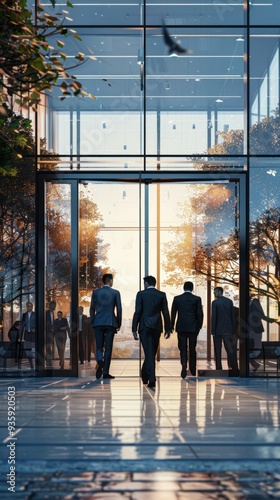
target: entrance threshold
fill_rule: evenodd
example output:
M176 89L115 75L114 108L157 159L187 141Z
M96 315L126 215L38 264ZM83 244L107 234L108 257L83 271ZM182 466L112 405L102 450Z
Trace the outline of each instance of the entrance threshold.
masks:
M112 359L110 369L110 373L116 377L139 377L139 359ZM180 377L181 369L181 365L179 360L171 359L162 359L156 363L156 376L169 378L172 377ZM215 370L215 364L213 361L208 363L206 360L198 360L197 365L197 376L218 376L218 371ZM83 366L79 365L79 377L95 376L95 369L96 361L92 360L89 368L87 365ZM220 376L228 376L228 370L223 370ZM198 372L207 372L207 375L202 375Z

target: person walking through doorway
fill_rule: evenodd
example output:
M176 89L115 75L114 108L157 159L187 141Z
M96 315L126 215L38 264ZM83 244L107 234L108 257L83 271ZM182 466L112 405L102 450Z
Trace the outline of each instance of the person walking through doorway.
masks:
M223 296L223 287L215 287L214 294L216 299L212 303L212 333L213 337L216 367L217 370L222 370L222 363L221 359L222 343L224 344L232 371L233 376L239 376L236 352L234 346L235 318L234 308L232 300Z
M107 273L102 277L103 287L95 290L92 293L90 312L91 322L95 332L97 365L96 376L97 380L101 378L103 373L103 379L112 379L116 378L109 373L114 336L116 332L120 329L122 320L122 311L121 296L119 291L112 288L113 284L113 274Z
M55 317L54 315L56 307L56 303L55 301L51 301L49 305L49 310L46 311L46 364L47 368L52 368L52 366L54 355L54 325Z
M155 370L155 358L159 343L159 341L163 328L162 315L164 320L165 338L169 338L171 333L170 317L168 307L167 298L165 293L156 289L156 279L152 276L146 276L144 279L144 285L145 289L137 293L136 298L135 310L132 322L132 332L135 340L138 340L137 330L139 329L141 343L143 347L145 358L142 366L141 375L143 383L148 385L151 388L155 388L156 381Z
M33 360L35 357L35 331L36 333L35 313L33 310L33 303L29 301L26 304L27 311L22 315L21 324L21 331L20 340L22 348L21 349L21 353L19 356L19 360L18 367L21 368L22 356L24 352L28 358L29 363L32 370L34 370L34 364Z
M67 338L67 333L69 338L70 338L70 330L67 318L63 316L62 310L57 312L57 317L54 322L54 331L55 339L59 357L59 361L60 369L64 369L64 359L66 342Z
M187 374L188 348L189 346L189 363L191 375L196 376L196 351L197 337L202 326L203 322L203 314L201 298L193 294L193 283L187 280L184 284L184 293L174 297L171 310L171 328L177 330L178 346L180 353L180 359L182 367L181 372L181 376L184 380ZM176 317L178 318L175 326Z

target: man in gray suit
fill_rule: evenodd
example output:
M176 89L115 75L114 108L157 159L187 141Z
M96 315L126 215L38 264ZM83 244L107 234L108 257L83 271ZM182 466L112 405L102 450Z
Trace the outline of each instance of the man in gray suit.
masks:
M184 293L174 297L171 312L171 327L176 329L178 338L178 346L180 353L180 357L182 368L180 377L185 378L187 373L188 345L189 343L189 354L190 372L194 377L196 374L196 351L197 337L203 323L203 313L201 299L200 297L193 294L193 283L189 281L184 283ZM177 317L176 327L175 325L176 315Z
M113 342L115 333L120 329L122 320L122 309L120 292L117 290L112 288L113 284L113 274L104 274L103 278L102 278L104 286L102 288L94 290L92 294L90 312L92 326L95 330L96 350L96 355L98 367L96 373L96 378L100 379L103 373L103 379L112 379L116 377L110 375L109 371L111 360Z
M223 296L223 287L215 287L214 292L216 299L212 303L212 331L214 346L216 367L217 371L222 369L221 353L222 347L222 341L224 344L230 365L232 369L232 375L237 377L239 373L238 368L236 352L234 346L235 318L234 308L232 300Z
M137 329L139 326L140 339L144 350L145 358L142 367L142 380L144 384L148 384L148 387L155 388L156 379L155 374L155 358L158 347L160 336L163 329L162 316L163 314L165 330L165 338L169 338L171 333L170 318L166 294L160 291L155 288L156 280L153 276L145 276L144 283L145 290L138 292L136 298L136 304L132 324L132 331L135 340L138 340Z

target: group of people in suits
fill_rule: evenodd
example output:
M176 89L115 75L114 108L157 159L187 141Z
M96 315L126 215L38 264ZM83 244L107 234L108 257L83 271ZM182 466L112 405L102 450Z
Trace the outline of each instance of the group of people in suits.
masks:
M152 276L145 276L144 281L144 290L137 292L132 323L132 333L135 340L140 340L144 351L144 359L141 370L141 377L144 384L151 388L155 388L156 383L155 366L155 360L161 334L164 330L165 339L169 338L174 329L177 333L178 347L180 353L181 375L183 379L187 376L188 361L190 375L196 376L196 352L197 338L203 324L203 311L201 298L193 293L193 283L189 281L184 282L183 293L174 297L170 316L166 294L156 288L156 279ZM95 336L96 378L112 379L115 377L109 373L110 368L114 336L121 327L122 319L122 305L120 292L113 288L113 276L110 272L103 276L103 286L92 292L90 311L90 318L83 314L83 307L78 306L76 327L79 337L79 357L81 365L86 358L90 362L92 348L93 336ZM236 316L232 300L224 296L222 287L218 286L214 290L215 299L212 303L211 330L213 338L216 369L222 370L222 345L224 345L232 375L237 377L239 373L235 342ZM70 338L70 330L68 322L60 310L54 318L56 302L51 300L49 309L46 314L46 353L47 367L51 367L54 353L54 340L58 351L60 368L64 369L64 356L67 333ZM24 348L32 351L35 344L35 315L32 302L27 302L27 312L22 315L19 338L20 342L24 342ZM265 317L259 302L256 298L250 302L249 327L250 338L258 336L254 341L256 353L260 335L263 331L263 326L261 322ZM29 356L30 367L34 369L33 356ZM254 361L250 359L252 366Z
M203 312L201 298L193 293L193 283L189 281L185 282L183 294L174 297L170 317L166 294L156 289L156 279L152 276L145 276L144 281L144 289L136 294L135 310L132 321L132 331L135 341L140 339L144 353L144 359L141 370L142 382L152 388L156 387L155 360L161 334L164 329L165 339L169 338L174 329L177 331L178 347L180 352L181 370L181 377L186 378L188 360L191 375L196 376L196 353L197 337L203 323ZM96 378L114 378L109 372L114 335L121 328L122 309L120 292L112 288L113 284L113 274L105 274L103 278L103 287L93 291L90 308L92 325L95 329L97 364ZM216 364L216 369L221 369L221 351L223 342L227 353L233 375L238 376L238 368L236 352L234 345L235 317L233 303L230 299L223 296L223 287L216 287L214 291L215 299L212 304L212 334L214 338L214 345Z
M57 318L55 318L56 302L51 300L49 307L49 309L46 313L46 364L49 369L53 368L54 351L54 347L56 344L59 358L59 364L61 369L64 369L64 360L67 337L68 336L70 340L70 328L67 318L63 317L62 311L57 311ZM77 310L77 315L76 320L72 325L72 334L76 333L78 337L79 353L79 360L81 365L84 365L85 360L90 363L92 354L95 350L93 346L94 342L94 332L90 323L90 319L84 313L84 308L80 305ZM72 363L72 354L70 348L70 367Z
M57 313L57 317L55 317L56 303L55 301L50 301L49 309L46 313L46 365L47 369L53 368L54 352L55 344L57 349L59 359L59 363L60 369L64 369L65 359L65 349L66 345L67 337L70 338L70 329L69 324L67 318L63 316L63 313L60 309Z

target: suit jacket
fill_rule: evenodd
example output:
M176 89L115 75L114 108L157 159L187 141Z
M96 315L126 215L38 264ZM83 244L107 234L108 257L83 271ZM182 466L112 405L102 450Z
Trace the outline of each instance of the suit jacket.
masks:
M54 324L55 318L54 311L53 314L53 324L52 326L51 319L51 314L50 310L47 310L46 313L46 332L48 332L52 331L52 328L54 328Z
M90 311L91 323L93 327L102 326L109 326L118 329L120 328L122 320L122 309L120 292L105 284L102 288L94 290L92 294Z
M82 314L82 332L86 334L88 333L88 327L89 327L88 323L88 319L86 315L84 314ZM79 315L77 313L77 330L80 331Z
M132 331L136 332L139 325L139 331L140 331L146 328L153 329L161 333L163 329L162 315L163 315L165 332L171 330L170 318L166 294L153 287L151 287L137 293L135 310L132 323Z
M28 312L24 312L26 313L23 313L21 323L22 330L24 330L28 331ZM36 327L35 320L35 312L33 311L31 312L30 321L30 330L35 330L35 325Z
M25 340L28 341L35 341L35 329L36 325L35 318L35 312L33 311L31 312L30 321L30 334L28 331L28 312L23 313L21 321L21 334L20 338Z
M264 330L264 328L261 320L266 318L265 317L264 312L259 300L260 299L253 299L250 304L249 309L248 322L249 326L249 330L250 330L256 333L262 333Z
M70 330L68 323L67 318L62 318L60 319L56 318L54 322L54 330L55 336L62 338L66 340L67 336L67 332L69 337ZM63 331L62 329L63 327Z
M201 301L201 297L197 296L190 292L184 292L183 294L174 297L172 305L171 314L171 324L172 330L175 326L176 331L179 332L198 333L202 326L203 322L203 313ZM177 319L176 326L175 325L176 315Z
M228 298L220 295L217 299L212 302L212 335L233 335L235 331L235 317L234 308L232 300Z

